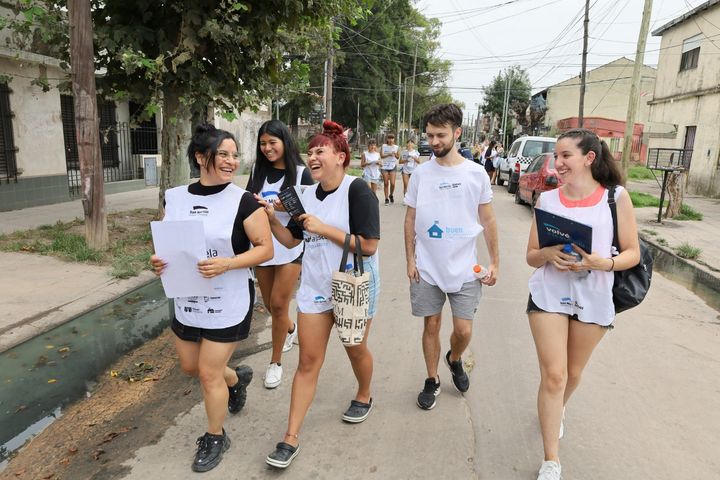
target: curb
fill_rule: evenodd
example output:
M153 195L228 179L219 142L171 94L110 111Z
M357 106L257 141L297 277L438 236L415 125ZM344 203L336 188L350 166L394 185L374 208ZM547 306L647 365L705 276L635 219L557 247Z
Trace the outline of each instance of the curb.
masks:
M59 326L115 300L131 291L146 285L156 280L155 274L148 271L143 271L138 276L123 280L115 279L109 282L106 288L91 292L86 296L81 297L62 305L37 315L15 325L0 333L0 354L26 341L41 335Z

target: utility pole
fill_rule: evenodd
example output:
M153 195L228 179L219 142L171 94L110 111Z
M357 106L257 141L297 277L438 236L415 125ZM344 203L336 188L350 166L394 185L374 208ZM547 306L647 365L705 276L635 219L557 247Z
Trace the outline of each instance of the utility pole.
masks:
M357 112L356 121L356 135L357 141L356 143L359 147L360 143L360 97L358 96Z
M397 124L396 137L399 142L400 128L400 113L401 105L402 83L402 73L400 70L399 74L398 87L398 93L397 116Z
M588 47L589 25L589 4L590 0L586 0L585 6L584 29L583 43L582 62L581 80L580 89L578 124L582 129L584 121L584 101L586 86L587 51Z
M624 176L627 175L632 146L632 142L635 119L639 96L639 90L641 79L641 70L644 65L644 55L646 44L652 7L652 0L645 0L641 25L637 46L631 86L628 103L628 107L622 154L622 160L621 164Z
M503 115L501 121L502 139L502 143L505 144L506 131L507 123L507 115L509 108L510 86L512 71L513 70L509 70L506 75L506 84L503 105Z
M481 115L481 104L478 104L478 110L476 120L475 129L473 137L473 142L475 142L477 138L478 141L479 139L479 126Z
M416 74L417 57L418 49L418 45L416 42L416 48L415 48L413 68L412 81L411 92L410 107L409 124L408 126L411 131L412 127L412 121L414 93Z
M327 64L326 83L325 111L326 113L325 118L328 120L332 120L332 111L333 89L333 80L334 58L334 47L331 39L331 43L328 52Z
M85 219L85 234L87 243L90 248L104 250L107 246L108 241L107 220L105 208L103 165L102 164L96 90L92 24L90 2L83 0L70 0L68 4L72 79L77 146L82 182L82 202Z
M399 138L399 143L406 143L408 138L407 130L406 117L406 109L407 91L407 87L406 83L408 78L406 77L403 82L402 90L403 94L402 107L402 115L401 124L404 128L403 133ZM400 133L397 134L400 135Z

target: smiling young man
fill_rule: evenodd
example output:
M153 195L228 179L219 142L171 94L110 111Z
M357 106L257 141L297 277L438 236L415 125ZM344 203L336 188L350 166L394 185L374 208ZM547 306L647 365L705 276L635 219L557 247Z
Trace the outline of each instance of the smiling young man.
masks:
M496 282L499 264L499 257L495 216L491 204L492 192L488 175L482 167L460 155L454 145L461 134L462 112L454 103L433 106L425 117L426 135L435 157L416 168L411 178L405 200L407 207L404 229L412 315L424 317L423 346L427 375L423 389L418 396L417 405L426 411L434 408L440 389L438 370L441 348L440 338L441 312L447 296L453 314L453 331L450 338L450 350L444 355L455 387L461 394L469 389L469 379L463 368L461 356L469 344L472 333L472 321L481 297L481 284L492 286ZM490 259L489 274L481 280L475 278L473 267L477 262L476 239L483 232Z

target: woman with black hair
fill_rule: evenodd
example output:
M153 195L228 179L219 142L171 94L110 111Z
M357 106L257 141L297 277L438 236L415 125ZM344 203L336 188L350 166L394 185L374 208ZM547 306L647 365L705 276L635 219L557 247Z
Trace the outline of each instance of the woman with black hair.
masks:
M289 303L300 274L303 246L299 245L293 248L286 248L273 237L274 257L256 268L255 272L266 309L271 314L272 330L272 348L271 361L267 368L264 378L264 386L269 389L275 388L281 384L283 371L281 361L282 353L290 351L297 337L297 330L289 315ZM287 126L279 120L269 120L259 128L256 153L256 160L246 189L264 200L275 203L278 220L286 226L291 217L282 210L282 205L277 201L279 192L291 186L313 184L312 178L300 156L297 145Z
M254 302L254 288L249 269L274 257L272 238L267 216L253 195L231 182L240 163L235 139L230 133L210 125L198 125L187 151L190 164L200 169L200 181L167 190L164 221L198 220L203 222L208 259L198 262L198 271L204 278L211 279L215 294L211 297L175 298L175 316L171 324L181 368L187 374L198 377L201 383L208 422L207 432L197 440L198 449L192 467L192 471L205 472L218 465L231 442L222 426L227 412L238 413L245 403L247 386L252 378L252 368L243 365L231 370L227 365L239 341L248 337ZM162 275L167 264L154 254L150 260L156 275Z
M496 141L491 141L485 151L483 156L484 158L484 167L491 181L491 184L493 184L495 179L496 171L494 164L495 157L497 156L496 145Z
M573 254L566 253L562 245L540 248L536 223L532 221L527 250L527 263L536 269L529 281L528 317L537 352L541 377L537 403L545 457L538 473L538 480L560 480L559 439L563 437L565 405L579 385L582 373L594 349L613 325L615 312L612 295L614 272L629 269L639 264L640 252L635 215L629 194L622 186L622 177L607 144L591 131L583 129L572 129L559 136L555 148L556 156L555 167L562 184L560 188L542 193L535 207L592 226L592 252L586 252L573 244L573 250L583 258L580 262ZM608 200L611 193L616 204L620 253L613 250L614 225Z

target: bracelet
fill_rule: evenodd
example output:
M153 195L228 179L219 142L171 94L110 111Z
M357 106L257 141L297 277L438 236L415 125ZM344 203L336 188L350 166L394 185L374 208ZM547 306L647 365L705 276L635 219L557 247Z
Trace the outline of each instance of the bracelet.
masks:
M298 439L298 434L292 434L288 432L287 431L285 435L288 437L295 437L293 438Z
M610 259L612 263L612 264L609 270L606 271L610 272L614 271L614 258L611 257Z

